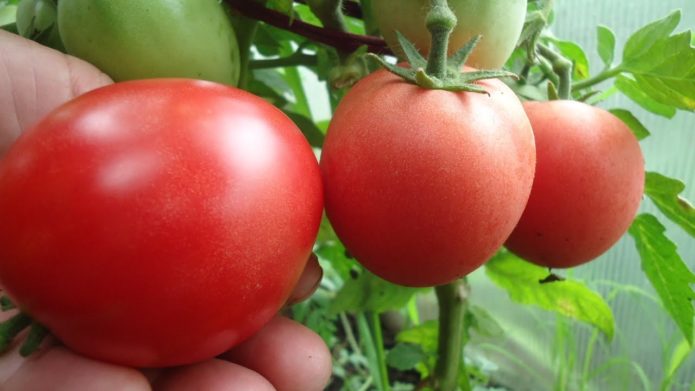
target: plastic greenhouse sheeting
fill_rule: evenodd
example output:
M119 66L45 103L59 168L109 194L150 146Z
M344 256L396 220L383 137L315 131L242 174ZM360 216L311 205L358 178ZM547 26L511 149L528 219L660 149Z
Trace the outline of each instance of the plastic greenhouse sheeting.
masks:
M554 389L560 366L571 369L569 376L577 378L597 376L586 390L643 390L645 377L657 390L675 346L684 339L673 322L659 304L642 295L623 290L609 301L616 319L616 334L612 343L602 342L595 347L588 371L583 374L584 356L591 341L593 330L581 325L572 325L569 334L560 332L554 316L542 311L511 303L504 292L490 284L480 271L471 277L473 286L472 301L483 305L498 319L509 337L503 345L482 344L471 349L473 355L490 357L491 352L496 352L490 364L500 367L498 375L502 383L518 391L526 390L541 391ZM558 38L576 41L588 52L592 73L600 72L603 65L597 53L597 25L604 25L615 31L617 44L616 59L622 52L622 45L635 30L651 21L664 17L675 9L682 9L682 22L677 31L695 28L695 0L556 0L556 19L552 30ZM672 121L650 114L623 96L615 96L600 105L605 108L623 107L631 110L653 134L641 143L649 171L656 171L685 182L687 186L684 197L695 201L695 113L679 112ZM615 287L602 282L615 282L623 286L635 287L656 298L656 294L641 269L640 260L632 239L626 235L612 250L594 262L560 274L587 281L607 299ZM666 224L669 237L675 241L684 260L695 271L695 240L673 224ZM695 352L691 352L689 359L684 363L670 389L676 391L689 391L695 388ZM553 351L568 349L577 353L576 362L553 362ZM656 212L655 206L645 199L640 211ZM505 362L512 369L504 370Z

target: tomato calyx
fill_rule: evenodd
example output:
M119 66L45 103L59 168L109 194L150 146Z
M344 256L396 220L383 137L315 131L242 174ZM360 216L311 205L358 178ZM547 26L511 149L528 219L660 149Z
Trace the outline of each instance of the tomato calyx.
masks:
M427 89L437 89L455 92L463 91L487 94L486 90L473 82L478 80L507 77L518 78L516 74L502 70L478 70L467 72L462 72L465 63L483 36L478 35L469 40L464 46L451 56L447 58L448 39L457 22L456 18L445 0L432 0L433 7L428 13L426 21L432 40L430 53L427 59L422 56L413 43L403 36L400 32L396 31L398 42L411 68L406 68L388 63L380 57L373 54L367 55L379 62L384 68L411 83Z
M20 312L0 323L0 353L6 351L21 331L25 330L28 326L29 332L21 346L19 352L22 357L27 357L36 351L45 337L49 334L48 330L42 325L23 312ZM16 308L9 298L3 296L0 300L0 310L5 311Z
M550 283L557 282L565 281L565 278L559 275L554 273L550 268L549 271L549 275L540 280L539 279L539 284L546 284Z

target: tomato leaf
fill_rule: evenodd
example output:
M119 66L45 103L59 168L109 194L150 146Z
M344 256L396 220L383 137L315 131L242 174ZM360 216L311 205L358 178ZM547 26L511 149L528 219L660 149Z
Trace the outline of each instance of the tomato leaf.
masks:
M402 371L413 369L419 363L425 360L427 356L420 345L408 343L399 343L392 349L388 353L386 357L386 361L389 366Z
M479 335L483 337L498 338L504 335L504 331L502 327L489 312L482 307L473 305L470 305L467 309L465 317L465 324L468 331L474 331Z
M615 54L616 39L614 34L612 30L605 26L597 26L598 46L598 52L605 65L609 67L613 62Z
M439 324L437 320L431 320L402 331L396 336L396 342L411 344L419 346L422 350L425 356L423 360L415 366L422 378L428 377L433 370L436 362L439 332L438 327Z
M689 201L679 195L685 190L685 184L678 180L670 178L658 173L652 172L647 172L646 176L645 193L654 203L665 216L678 225L695 239L695 209Z
M323 144L325 136L313 120L305 116L291 111L283 110L283 111L299 128L302 132L309 143L314 147L320 148Z
M331 308L334 312L351 311L366 311L383 312L387 310L396 309L405 306L414 294L422 289L404 287L390 283L380 278L366 270L364 270L355 278L347 280L342 288L336 295Z
M287 31L262 23L258 25L256 33L254 37L254 45L260 54L267 57L280 55L284 53L292 53L294 50L291 44L297 40L297 36Z
M288 16L292 16L293 4L293 0L267 0L267 7L278 11Z
M641 28L632 35L625 44L623 51L623 60L628 62L638 58L643 57L651 50L658 41L665 39L673 32L680 22L681 15L680 11L675 11L664 18L653 22Z
M661 299L662 303L690 344L693 345L693 319L695 315L693 304L695 293L692 286L695 282L695 274L689 269L677 251L677 246L665 236L665 227L651 214L641 214L634 221L629 230L630 235L634 238L636 246L641 258L643 271L652 284Z
M651 134L645 126L641 122L638 118L633 115L630 111L623 109L616 109L618 108L609 110L610 112L624 122L631 130L638 140L643 140Z
M587 56L582 47L573 42L554 39L553 43L560 51L564 57L565 57L573 63L573 79L584 79L590 76L589 63Z
M614 336L614 318L610 308L603 298L580 281L572 280L557 281L543 284L538 283L548 275L547 269L526 262L510 252L503 250L486 263L486 273L490 279L500 287L506 290L512 300L524 304L534 305L589 324L594 326L604 333L610 340Z
M676 346L672 353L667 366L666 366L664 379L662 383L662 389L671 389L670 387L678 371L695 350L695 346L691 346L685 338Z
M677 108L691 111L695 110L695 47L691 45L692 35L691 31L670 35L677 26L680 20L680 12L676 11L665 18L647 25L634 34L627 42L624 50L622 63L619 68L623 71L631 73L637 85L642 92L657 102Z
M428 354L436 354L438 343L438 321L434 320L430 320L414 327L401 331L396 337L397 342L415 344L421 346L423 351Z
M676 109L669 105L658 102L646 93L638 82L631 78L624 75L620 75L616 78L615 87L632 100L645 109L653 113L670 119L674 117L676 113Z

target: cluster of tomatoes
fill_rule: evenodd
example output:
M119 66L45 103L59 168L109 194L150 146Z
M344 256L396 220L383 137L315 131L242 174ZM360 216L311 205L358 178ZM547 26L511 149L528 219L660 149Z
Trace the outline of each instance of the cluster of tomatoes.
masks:
M369 270L399 285L422 286L445 284L472 272L504 245L526 259L550 267L574 266L594 258L613 244L628 227L640 202L644 178L643 160L637 141L627 127L610 113L578 102L521 103L510 89L497 79L481 82L488 94L425 90L379 70L356 84L341 102L328 130L320 164L298 128L278 109L248 92L216 83L187 79L154 79L116 83L81 96L52 112L17 141L0 165L0 281L21 308L48 327L66 345L90 357L133 366L164 366L188 363L216 355L254 333L282 307L310 255L324 210L347 249ZM61 0L58 14L78 25L95 21L94 10L116 27L120 11L114 3ZM60 29L67 49L101 66L115 53L93 42L67 21ZM144 52L119 66L118 79L126 78L150 57ZM217 1L200 2L213 7L206 12L195 1L196 13L211 13L224 31L224 11ZM217 63L234 69L239 58L231 54ZM140 11L143 18L158 12L156 2ZM184 24L192 25L189 10ZM113 30L110 38L126 33Z

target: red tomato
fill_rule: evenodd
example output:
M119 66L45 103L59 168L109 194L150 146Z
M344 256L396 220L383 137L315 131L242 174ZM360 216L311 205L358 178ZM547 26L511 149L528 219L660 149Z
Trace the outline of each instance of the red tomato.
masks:
M296 126L276 108L250 93L209 82L169 79L120 83L90 92L62 106L21 137L0 165L0 282L22 309L47 327L69 347L89 357L129 366L155 367L185 364L212 357L226 350L259 330L282 306L305 265L317 233L323 207L319 167L312 150Z
M525 102L525 108L534 130L537 150L537 170L530 198L523 216L506 244L510 250L530 261L543 266L558 268L571 267L590 261L610 248L630 226L642 198L644 183L644 161L637 139L623 122L605 110L575 101Z
M479 82L491 95L422 89L382 70L363 79L343 98L330 124L321 159L327 214L338 235L352 255L370 271L394 283L411 286L428 286L448 283L473 271L494 254L510 233L521 215L531 188L535 163L533 134L521 104L512 91L497 79Z

